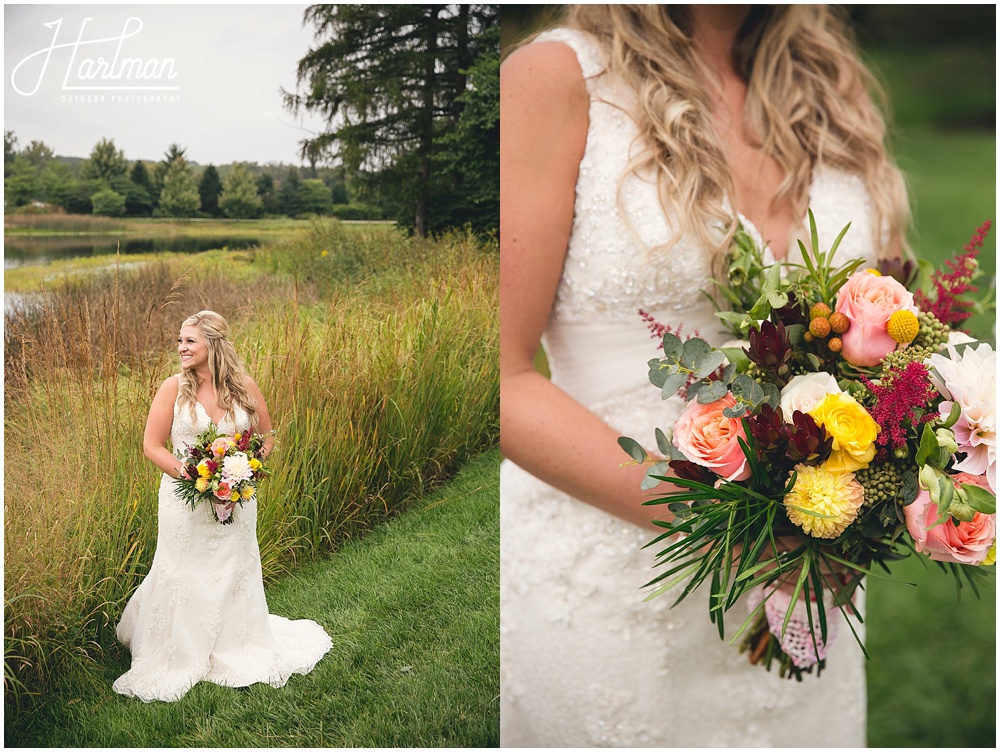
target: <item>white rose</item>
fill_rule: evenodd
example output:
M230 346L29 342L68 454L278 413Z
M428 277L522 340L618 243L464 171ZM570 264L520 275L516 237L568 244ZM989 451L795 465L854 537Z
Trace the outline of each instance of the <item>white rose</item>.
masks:
M786 422L791 422L793 413L796 409L806 414L814 408L829 394L843 392L833 375L825 372L818 372L793 377L781 392L780 405Z

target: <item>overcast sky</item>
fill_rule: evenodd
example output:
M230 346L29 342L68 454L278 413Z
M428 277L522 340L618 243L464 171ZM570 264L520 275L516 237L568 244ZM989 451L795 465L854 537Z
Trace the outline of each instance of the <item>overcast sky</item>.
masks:
M100 138L111 138L129 160L159 161L172 142L182 145L188 158L200 164L225 164L236 161L299 163L298 141L321 127L318 117L301 120L284 109L279 89L295 89L297 61L315 44L312 29L302 26L304 4L150 5L134 3L120 5L63 5L5 4L4 9L4 129L15 131L20 149L33 140L42 140L60 156L87 157Z

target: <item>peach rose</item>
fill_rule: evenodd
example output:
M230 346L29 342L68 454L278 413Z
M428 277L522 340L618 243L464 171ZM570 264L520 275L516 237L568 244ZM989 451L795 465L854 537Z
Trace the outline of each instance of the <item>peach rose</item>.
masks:
M931 527L940 515L936 504L931 501L927 491L921 489L916 499L904 508L907 527L915 542L917 551L927 553L932 560L968 564L979 564L985 559L996 536L996 516L976 512L971 522L962 522L956 527L949 516L942 524ZM987 488L986 478L959 472L951 477L957 489L963 483Z
M897 342L887 333L887 324L891 315L900 310L907 310L915 314L919 312L913 302L913 295L900 283L890 276L879 276L862 270L850 276L838 294L835 311L847 316L850 321L850 327L841 337L843 344L842 356L851 364L865 367L878 365L885 356L896 348Z
M216 498L222 501L229 501L232 492L232 488L229 483L222 481L218 485L217 489L213 492Z
M737 439L746 437L740 419L724 417L723 410L736 404L735 398L729 393L724 397L710 404L699 404L696 400L692 400L676 423L673 437L676 445L690 461L708 468L720 476L731 481L744 480L750 477L750 469Z

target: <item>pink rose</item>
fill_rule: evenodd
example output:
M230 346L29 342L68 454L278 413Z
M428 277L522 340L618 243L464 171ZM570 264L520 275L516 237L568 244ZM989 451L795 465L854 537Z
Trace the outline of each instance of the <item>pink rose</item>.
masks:
M927 491L921 489L915 501L904 507L904 511L907 527L915 542L917 552L927 552L932 560L968 564L977 564L983 561L996 536L996 516L976 512L972 522L961 522L957 528L949 517L941 524L930 527L940 517L936 503L931 502ZM957 489L963 483L987 488L986 478L959 472L951 477Z
M692 400L676 423L674 431L674 443L690 461L708 468L728 481L744 480L750 477L750 470L737 438L746 438L740 419L723 416L723 410L736 404L735 398L727 393L726 397L709 404L699 404L696 400Z
M896 348L898 343L887 334L887 324L891 315L900 310L908 310L915 314L919 312L913 302L913 295L900 283L890 276L879 276L863 271L851 275L839 292L836 303L836 312L843 313L850 321L850 327L841 337L843 344L842 356L850 363L856 366L877 366L885 356Z
M223 437L219 437L212 442L210 446L210 450L214 456L220 458L224 456L231 446L229 438Z

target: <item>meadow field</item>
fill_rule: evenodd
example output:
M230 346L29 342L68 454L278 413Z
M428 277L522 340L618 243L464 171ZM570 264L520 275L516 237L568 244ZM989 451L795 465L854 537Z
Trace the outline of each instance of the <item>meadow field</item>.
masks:
M386 226L348 226L320 219L251 250L154 257L126 267L112 257L86 273L74 273L71 263L26 300L5 321L5 707L7 744L17 746L23 732L45 747L45 704L60 686L78 685L120 663L127 653L115 642L114 629L126 601L147 570L155 547L157 470L142 457L142 432L151 397L163 379L178 370L174 345L180 321L207 307L227 317L235 346L267 398L278 436L273 476L262 488L258 529L265 580L269 584L310 562L323 560L429 494L467 462L497 444L498 421L496 241L458 232L433 240L417 240ZM496 569L496 547L481 559L477 566ZM496 682L495 671L481 682Z

